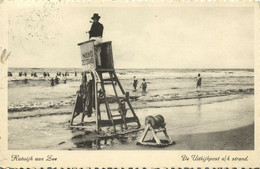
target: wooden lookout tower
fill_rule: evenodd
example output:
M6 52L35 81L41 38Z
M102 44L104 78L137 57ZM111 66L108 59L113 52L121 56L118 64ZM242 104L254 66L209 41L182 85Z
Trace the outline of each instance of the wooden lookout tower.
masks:
M138 118L130 102L130 97L128 92L125 92L119 80L115 71L114 66L112 50L112 45L111 41L102 43L99 47L101 47L101 65L97 66L96 61L94 41L90 39L90 41L83 42L78 44L80 46L81 54L81 59L83 68L81 84L79 89L77 93L75 105L74 104L72 115L70 122L70 127L81 128L86 128L91 125L95 125L96 132L99 132L102 127L112 127L113 133L117 133L119 126L121 130L126 131L133 129L137 129L141 126ZM87 116L95 120L89 121L85 121ZM76 124L76 118L78 122Z

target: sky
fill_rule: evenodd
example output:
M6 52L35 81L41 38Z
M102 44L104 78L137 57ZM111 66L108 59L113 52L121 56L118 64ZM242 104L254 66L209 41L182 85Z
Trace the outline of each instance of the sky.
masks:
M85 32L89 30L91 26L90 19L95 12L101 16L100 21L104 25L103 41L112 41L113 52L115 68L253 68L254 62L254 12L253 8L247 7L195 7L149 7L108 7L104 8L72 7L64 6L58 3L49 3L47 2L37 6L24 7L13 6L9 11L9 32L8 47L11 52L9 59L9 67L58 67L81 68L80 49L78 43L88 40L88 36Z

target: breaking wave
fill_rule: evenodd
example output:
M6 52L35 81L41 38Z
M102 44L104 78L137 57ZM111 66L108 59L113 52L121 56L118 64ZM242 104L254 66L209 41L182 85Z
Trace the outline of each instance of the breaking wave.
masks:
M179 106L195 105L193 103L183 104L185 105L180 104L170 105L160 104L158 105L152 103L158 102L167 101L184 100L191 99L206 98L226 96L235 95L254 94L254 88L249 88L247 89L233 89L222 91L199 91L189 92L185 94L158 94L154 95L144 94L140 96L131 98L131 101L135 109L152 108ZM9 119L17 119L29 117L37 117L49 115L59 115L70 114L72 109L70 107L76 102L73 100L66 100L68 101L50 102L28 102L16 104L12 103L9 103L8 108L9 115ZM117 110L116 106L110 108L113 112ZM110 100L111 103L115 103L115 100ZM141 104L143 103L151 103L153 104ZM39 110L43 110L40 113Z

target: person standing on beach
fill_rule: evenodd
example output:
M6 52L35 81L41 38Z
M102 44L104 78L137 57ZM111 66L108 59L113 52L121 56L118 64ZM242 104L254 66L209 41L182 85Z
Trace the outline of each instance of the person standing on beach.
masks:
M145 79L143 79L143 80L140 87L142 88L142 93L146 93L147 85Z
M51 86L52 86L56 85L54 83L54 79L52 77L51 82Z
M101 17L96 13L94 13L91 19L93 20L93 21L90 31L89 31L85 33L89 33L89 39L91 40L95 40L94 42L94 46L95 54L98 67L99 66L101 66L101 58L100 54L101 52L101 48L103 32L104 27L103 26L99 21L99 20Z
M201 79L200 74L199 72L198 77L196 77L197 84L196 85L196 89L199 88L201 88L201 84L202 78Z
M56 76L55 80L55 84L59 84L59 80L61 80Z
M136 90L137 85L138 83L138 79L137 81L136 76L134 76L133 84L134 90L135 92Z
M13 75L12 74L11 72L8 72L8 77Z
M26 84L28 83L28 79L26 77L24 80L25 85Z

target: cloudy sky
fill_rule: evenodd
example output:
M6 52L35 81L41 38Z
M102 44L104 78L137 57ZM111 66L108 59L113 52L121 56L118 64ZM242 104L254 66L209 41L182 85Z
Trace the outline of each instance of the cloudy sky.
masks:
M193 7L182 7L174 8L170 7L152 8L136 7L106 8L66 7L57 3L44 3L40 5L32 7L14 7L9 10L9 49L12 53L9 59L9 67L81 67L80 50L77 43L88 40L88 36L85 32L89 30L91 25L90 20L93 13L98 13L101 17L100 21L104 26L103 41L112 41L115 66L117 68L253 68L254 46L254 13L253 8L246 7L242 8L235 7L231 8L209 7L191 8Z

